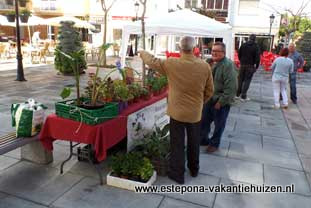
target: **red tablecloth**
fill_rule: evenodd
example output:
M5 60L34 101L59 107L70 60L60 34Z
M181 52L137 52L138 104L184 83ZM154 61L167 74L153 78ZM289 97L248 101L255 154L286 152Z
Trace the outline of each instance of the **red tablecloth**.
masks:
M97 160L100 161L104 160L106 157L106 153L107 149L113 146L119 142L126 137L127 133L127 116L131 114L166 97L167 93L162 94L151 98L150 100L137 103L130 106L125 110L117 117L100 124L92 126L75 121L59 117L54 114L48 116L42 129L39 137L41 142L46 149L52 151L53 149L53 141L58 139L59 140L63 140L77 142L87 144L92 144L94 147ZM82 126L79 128L80 124Z

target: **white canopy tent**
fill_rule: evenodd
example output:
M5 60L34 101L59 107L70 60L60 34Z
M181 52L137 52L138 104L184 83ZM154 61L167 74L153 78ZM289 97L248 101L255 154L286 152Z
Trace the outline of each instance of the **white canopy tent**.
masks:
M58 27L62 25L59 23L66 21L71 21L75 23L74 26L74 27L81 28L92 29L96 29L95 26L87 22L88 21L81 20L75 17L71 16L58 16L60 17L50 18L45 20L45 24L47 25L58 26Z
M231 26L227 24L222 23L210 18L187 9L183 9L185 10L181 10L150 18L146 18L145 30L146 35L167 35L184 36L207 37L218 37L223 38L224 42L226 45L226 53L227 57L232 58L233 56L233 51L232 47L233 39ZM127 25L124 25L122 35L121 56L121 60L122 66L124 66L128 43L130 34L141 34L141 24L140 20L135 22Z

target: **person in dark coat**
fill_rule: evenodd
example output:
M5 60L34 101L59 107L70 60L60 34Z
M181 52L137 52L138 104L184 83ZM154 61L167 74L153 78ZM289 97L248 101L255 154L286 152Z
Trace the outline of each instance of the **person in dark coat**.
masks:
M249 38L249 41L248 41L241 46L238 52L238 55L241 65L238 78L238 87L236 97L240 97L241 101L245 101L250 99L248 98L247 97L247 92L249 88L254 72L255 73L259 66L260 60L260 53L259 48L256 42L255 43L256 37L253 33Z

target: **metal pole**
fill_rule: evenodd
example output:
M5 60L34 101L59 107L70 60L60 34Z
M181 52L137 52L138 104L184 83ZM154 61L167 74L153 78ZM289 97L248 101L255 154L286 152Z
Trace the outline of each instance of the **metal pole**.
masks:
M137 55L138 41L138 36L136 33L135 38L135 53L133 54ZM138 19L138 15L136 11L136 16L135 21L139 20Z
M269 34L270 42L269 47L269 51L271 51L272 47L272 36L271 35L272 23L270 22Z
M23 65L22 58L23 60L21 51L20 34L19 17L18 0L15 0L15 4L16 22L16 33L17 41L16 39L17 47L17 52L16 56L17 60L17 76L16 81L27 81L24 77Z

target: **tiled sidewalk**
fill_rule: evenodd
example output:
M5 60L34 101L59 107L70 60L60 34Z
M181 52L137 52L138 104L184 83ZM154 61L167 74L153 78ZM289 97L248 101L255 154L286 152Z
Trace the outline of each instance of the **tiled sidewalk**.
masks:
M311 92L309 88L311 81L311 74L304 74L299 76L298 84L299 100L297 106L291 104L288 110L273 110L271 74L257 72L251 85L249 96L252 100L246 103L237 102L232 108L222 142L220 151L212 155L206 154L204 148L201 149L201 167L199 176L195 178L190 177L187 171L186 176L186 185L207 185L228 184L273 184L288 185L294 182L296 190L294 194L284 193L256 194L252 193L244 194L233 193L221 194L210 193L173 194L140 194L111 187L106 185L100 186L95 170L86 163L78 162L75 158L65 165L65 175L59 175L60 164L67 156L68 144L60 141L55 142L54 162L46 166L42 166L20 160L20 151L16 150L0 157L0 208L9 207L17 207L35 208L44 207L77 208L93 207L103 208L132 207L138 208L177 207L244 208L291 208L295 207L304 208L310 207L311 198ZM0 76L0 134L11 131L10 122L10 103L19 102L31 97L47 104L49 108L49 112L53 112L54 102L60 100L59 93L64 86L74 84L73 78L57 75L51 66L25 69L27 82L15 82L15 71L1 71ZM156 184L169 184L173 183L167 178L159 176ZM103 174L108 173L107 162L103 162ZM84 74L82 80L87 79Z

